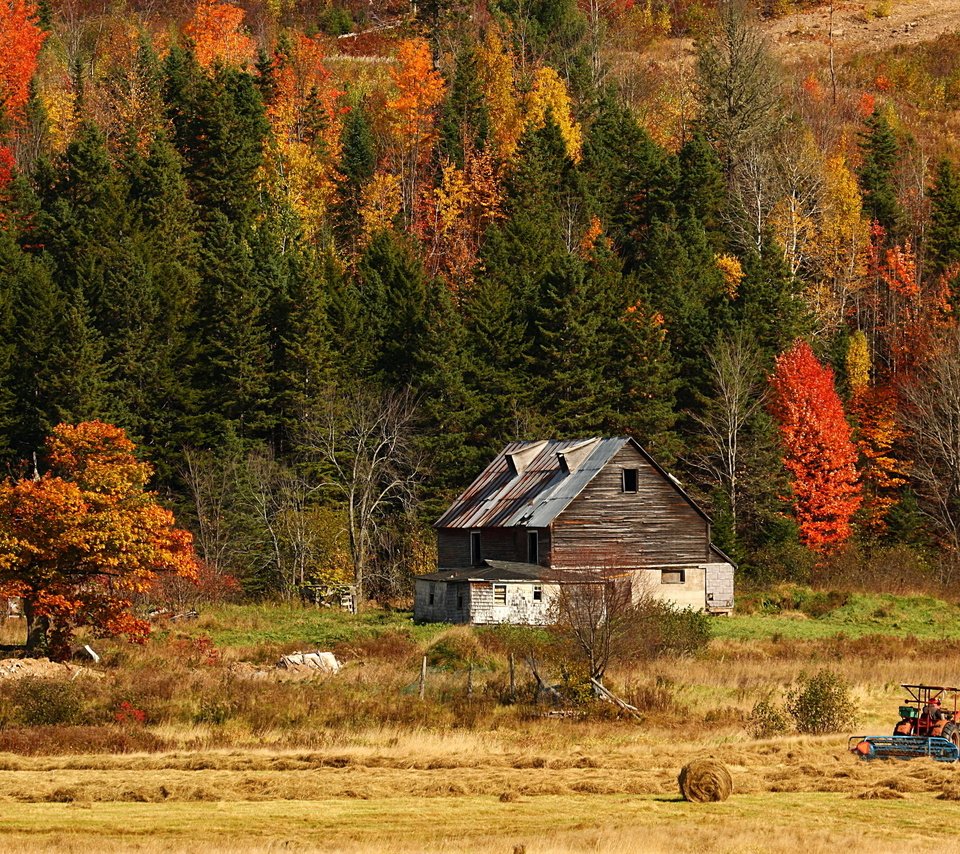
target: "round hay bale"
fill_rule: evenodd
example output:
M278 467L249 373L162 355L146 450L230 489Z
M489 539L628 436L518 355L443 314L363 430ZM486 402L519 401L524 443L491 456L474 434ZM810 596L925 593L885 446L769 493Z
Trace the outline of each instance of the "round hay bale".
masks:
M679 790L685 800L697 803L713 802L726 800L732 792L733 786L730 773L722 763L707 759L693 761L682 768L678 777Z

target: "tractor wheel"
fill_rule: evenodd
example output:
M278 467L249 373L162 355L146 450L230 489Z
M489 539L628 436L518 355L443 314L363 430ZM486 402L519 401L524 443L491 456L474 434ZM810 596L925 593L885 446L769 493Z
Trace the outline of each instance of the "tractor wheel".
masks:
M946 739L958 747L960 747L960 726L955 722L949 721L944 726L941 732L941 737Z
M902 719L895 728L893 734L895 736L902 735L906 735L908 736L913 734L913 721L910 719Z

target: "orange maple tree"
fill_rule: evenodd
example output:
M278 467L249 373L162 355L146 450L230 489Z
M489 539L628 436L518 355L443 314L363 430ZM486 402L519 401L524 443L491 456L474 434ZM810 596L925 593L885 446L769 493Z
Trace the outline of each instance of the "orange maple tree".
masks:
M36 70L38 54L46 36L36 23L37 12L36 5L26 0L3 0L0 4L0 107L14 120L18 119L29 98L29 84Z
M199 571L190 533L175 527L173 514L159 505L146 486L153 467L134 456L134 445L120 428L96 420L75 425L58 425L47 443L49 470L43 475L0 483L0 596L21 597L27 622L27 648L36 651L45 647L54 658L68 655L71 636L78 626L90 625L98 636L123 636L140 643L149 635L149 623L131 614L132 597L147 590L163 572L193 579Z
M199 0L193 17L184 28L184 33L192 40L197 61L202 67L207 68L218 62L227 65L244 65L253 54L255 45L253 39L244 30L244 11L236 6L221 0Z
M771 412L778 423L784 454L784 466L791 475L795 516L802 541L810 548L821 553L828 552L843 544L852 533L851 520L861 503L861 492L856 469L857 453L840 399L835 389L833 371L819 362L807 341L800 340L778 358L770 381L772 390Z
M407 219L411 222L418 194L421 173L426 169L436 137L435 124L437 108L444 98L445 84L442 76L435 68L429 45L424 39L416 38L402 41L397 54L397 65L389 70L397 94L385 104L392 119L396 139L395 156L397 171L401 177L402 199Z

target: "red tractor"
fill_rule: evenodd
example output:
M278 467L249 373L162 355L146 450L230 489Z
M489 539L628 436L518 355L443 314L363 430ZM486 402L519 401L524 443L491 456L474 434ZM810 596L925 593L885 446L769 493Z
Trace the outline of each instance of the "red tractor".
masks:
M958 717L958 695L960 689L951 687L920 685L902 685L909 695L899 709L901 719L894 729L893 736L936 737L943 738L960 748L960 717ZM952 701L951 707L946 707L944 700Z

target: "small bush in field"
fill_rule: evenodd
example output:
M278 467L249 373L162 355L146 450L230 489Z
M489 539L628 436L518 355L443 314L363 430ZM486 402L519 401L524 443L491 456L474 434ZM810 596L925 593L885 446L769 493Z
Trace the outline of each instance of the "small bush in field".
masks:
M16 716L18 722L27 726L74 724L81 722L82 712L82 696L76 683L30 677L26 677L18 681L10 691L9 696L13 706L17 709Z
M787 692L785 708L795 723L798 731L802 733L819 734L838 732L856 726L856 717L848 685L841 676L829 670L822 670L812 676L802 674L794 687Z
M233 715L233 709L230 703L222 700L207 698L202 701L199 709L194 716L194 723L201 724L211 724L219 726L225 724Z
M774 737L785 733L791 728L791 721L784 709L770 700L765 698L758 701L754 706L749 717L749 726L752 736L759 739Z
M687 608L681 609L667 602L651 598L638 604L636 608L637 627L636 636L641 646L639 653L647 658L668 654L681 655L694 655L704 650L709 643L711 635L710 618L707 614Z

